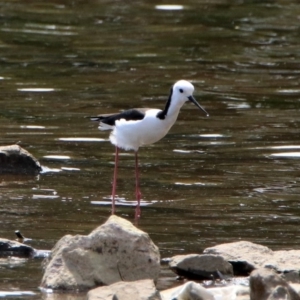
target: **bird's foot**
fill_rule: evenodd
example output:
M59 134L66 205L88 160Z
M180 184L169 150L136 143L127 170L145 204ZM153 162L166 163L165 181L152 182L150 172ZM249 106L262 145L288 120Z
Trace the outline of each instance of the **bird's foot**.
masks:
M141 216L141 210L139 206L138 205L135 209L135 218L136 220L140 218Z
M112 206L111 213L113 216L116 212L115 203L113 198Z

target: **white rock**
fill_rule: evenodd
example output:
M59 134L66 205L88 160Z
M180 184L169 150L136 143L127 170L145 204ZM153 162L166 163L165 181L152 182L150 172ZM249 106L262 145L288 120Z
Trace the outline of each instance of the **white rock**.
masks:
M87 236L78 235L74 236L68 235L62 238L55 246L53 250L44 274L41 285L42 288L51 288L55 290L86 290L101 285L108 285L120 281L133 281L143 279L150 279L157 280L160 270L160 258L159 251L148 235L148 234L138 229L128 221L114 215L108 219L106 223L98 227Z
M209 288L205 288L199 284L192 281L190 281L180 286L160 292L161 294L162 300L245 300L249 300L249 287L238 285L233 285L222 287Z

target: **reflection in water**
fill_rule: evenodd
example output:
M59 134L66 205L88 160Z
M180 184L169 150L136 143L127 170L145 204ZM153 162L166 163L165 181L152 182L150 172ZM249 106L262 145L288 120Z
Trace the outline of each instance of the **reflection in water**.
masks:
M155 9L162 10L180 10L184 9L184 6L182 5L157 5L156 4Z
M281 153L274 153L270 154L270 156L277 157L293 157L297 158L295 157L300 157L300 152L285 152Z
M20 91L25 92L52 92L56 89L52 88L19 88L16 90Z
M47 155L43 157L47 159L60 160L68 160L72 158L70 156L62 155Z
M74 138L70 137L71 138L59 138L58 140L62 141L71 142L99 142L106 141L105 139L99 138L76 138L78 137Z
M2 21L0 29L0 77L2 88L0 119L1 145L18 143L38 158L43 166L43 174L35 177L1 176L1 205L0 236L14 240L14 230L19 229L32 239L33 248L50 249L64 234L86 234L106 220L110 213L111 176L114 162L113 150L107 139L86 117L97 113L108 113L133 107L164 107L165 91L178 79L192 80L196 88L196 97L210 113L210 118L199 116L192 106L186 105L176 124L164 140L152 146L141 148L143 201L146 205L139 226L150 234L164 257L182 253L197 252L215 244L245 239L278 249L296 248L299 222L299 125L299 41L295 30L299 20L300 4L293 2L231 2L183 1L178 5L171 6L147 3L95 2L6 2L0 0ZM38 287L41 277L41 261L35 260L0 272L2 290L31 290L37 293L36 299L40 299ZM133 184L134 155L130 152L122 153L118 191L120 200L119 215L133 221L133 212L130 201L134 201Z

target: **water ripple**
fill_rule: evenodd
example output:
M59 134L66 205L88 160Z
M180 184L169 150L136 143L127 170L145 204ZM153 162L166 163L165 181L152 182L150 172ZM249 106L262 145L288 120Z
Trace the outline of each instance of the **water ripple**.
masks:
M276 153L270 154L271 157L275 157L290 158L300 158L300 152L284 152L280 153Z
M100 142L107 141L106 139L98 138L93 138L77 137L69 137L67 138L59 138L57 139L61 141L74 142Z

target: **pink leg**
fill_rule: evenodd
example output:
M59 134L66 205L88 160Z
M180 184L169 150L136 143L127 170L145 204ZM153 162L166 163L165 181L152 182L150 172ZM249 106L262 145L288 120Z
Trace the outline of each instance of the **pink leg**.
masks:
M115 158L114 173L112 189L112 214L115 214L116 209L115 208L115 198L116 192L117 178L118 160L119 153L119 149L116 145L115 150Z
M136 193L137 205L135 211L135 219L136 219L140 218L141 214L140 205L141 193L139 187L139 178L138 161L138 153L136 150L135 155L135 166L136 184Z

